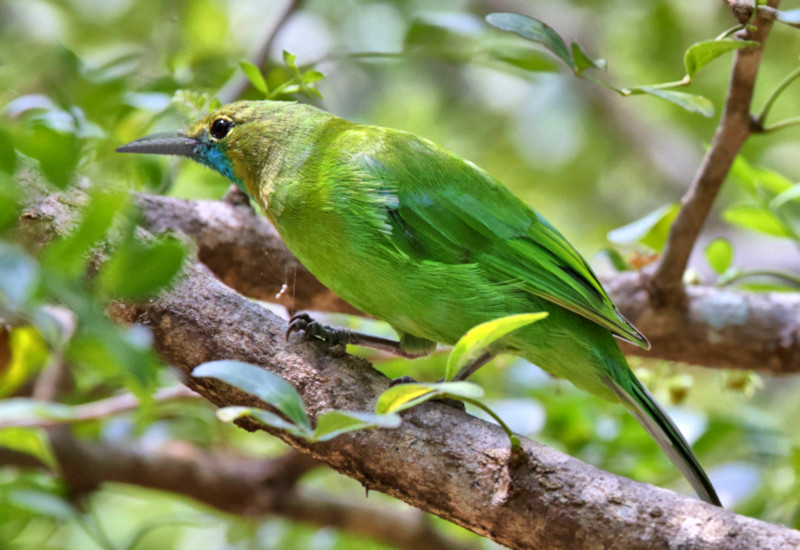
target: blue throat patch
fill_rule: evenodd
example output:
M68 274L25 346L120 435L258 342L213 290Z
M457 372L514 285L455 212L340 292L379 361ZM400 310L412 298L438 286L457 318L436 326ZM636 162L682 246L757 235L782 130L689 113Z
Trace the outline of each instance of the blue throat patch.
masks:
M237 185L237 187L249 196L243 181L235 175L232 163L225 153L213 146L199 145L196 150L197 156L195 157L198 162L216 171Z

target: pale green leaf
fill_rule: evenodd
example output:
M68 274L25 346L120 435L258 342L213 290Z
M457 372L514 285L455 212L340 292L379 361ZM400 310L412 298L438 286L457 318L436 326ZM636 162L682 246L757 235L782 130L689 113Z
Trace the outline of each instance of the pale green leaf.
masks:
M192 376L215 378L253 395L280 411L306 432L311 432L311 426L301 397L291 385L280 377L262 368L243 362L232 360L219 360L205 363L195 368Z
M464 367L484 353L488 347L507 334L534 322L541 320L547 316L545 312L512 315L486 322L474 327L461 337L455 345L448 358L444 380L450 380Z
M258 67L252 63L246 60L240 60L239 64L242 70L252 85L259 91L266 96L269 91L267 83L264 77Z
M642 244L656 251L660 251L664 246L668 238L670 228L680 209L680 204L672 203L663 206L636 221L619 228L610 231L607 236L610 241L620 245L631 245L637 243Z
M717 40L709 40L693 44L686 51L684 57L684 63L688 77L691 77L713 60L727 53L741 48L758 46L758 42L737 40L728 38Z
M400 417L394 414L379 414L363 412L356 412L336 410L321 415L317 420L317 425L312 440L317 441L327 441L347 432L377 427L382 428L398 428L401 422Z
M703 96L659 88L652 86L642 86L630 89L632 94L643 93L652 95L673 103L690 112L700 114L706 117L711 117L714 113L714 106L712 102Z
M31 455L37 458L51 468L56 468L56 460L50 447L46 431L42 428L23 428L4 428L0 429L0 447L6 448Z
M578 69L565 42L557 32L546 24L539 20L519 14L501 12L499 13L492 13L486 16L486 21L493 26L504 31L512 32L526 39L541 44L563 61L574 70Z
M759 206L741 205L731 207L723 212L723 218L729 223L773 236L790 238L793 235L787 229L781 220L771 212Z
M35 490L27 489L19 489L9 492L8 499L11 504L18 508L22 508L39 514L62 520L67 520L75 517L77 514L72 506L65 500L53 494Z
M798 183L782 192L770 201L770 207L772 210L776 210L780 208L788 202L800 199L800 183Z
M716 273L720 275L728 270L731 265L733 257L733 246L727 239L721 238L717 238L710 242L705 249L705 255L708 262L711 267Z
M277 415L265 410L253 407L235 406L221 407L216 411L216 415L219 420L227 423L231 423L240 418L248 416L256 419L262 423L268 426L279 429L284 430L297 437L308 439L312 439L312 432L282 418Z

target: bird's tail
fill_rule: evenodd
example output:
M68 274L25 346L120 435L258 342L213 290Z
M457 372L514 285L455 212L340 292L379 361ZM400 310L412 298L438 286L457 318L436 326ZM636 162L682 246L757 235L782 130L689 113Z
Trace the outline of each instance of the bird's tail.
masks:
M626 388L610 378L606 378L606 382L673 463L684 475L702 500L718 506L722 506L714 488L705 472L696 458L690 446L677 427L665 411L652 395L629 369L625 369L629 374L629 383Z

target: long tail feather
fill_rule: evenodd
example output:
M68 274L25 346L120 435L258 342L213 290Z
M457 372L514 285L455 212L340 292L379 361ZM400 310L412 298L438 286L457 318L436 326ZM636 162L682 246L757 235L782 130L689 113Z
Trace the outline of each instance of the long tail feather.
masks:
M620 384L610 378L605 379L607 383L663 451L688 480L700 498L704 501L721 507L722 505L711 482L696 458L689 444L669 416L645 387L631 374L630 392L625 390Z

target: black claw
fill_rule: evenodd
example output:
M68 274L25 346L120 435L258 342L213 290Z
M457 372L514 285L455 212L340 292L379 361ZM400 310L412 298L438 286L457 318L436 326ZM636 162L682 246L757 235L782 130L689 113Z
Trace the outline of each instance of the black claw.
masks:
M338 329L324 325L316 321L306 313L297 313L291 317L285 335L287 341L292 332L302 332L305 338L315 338L323 341L329 344L332 348L338 346L345 346L348 341L348 331L344 329Z
M316 322L306 313L297 313L290 318L288 327L285 333L285 339L287 342L292 332L304 332L308 336L308 327Z

